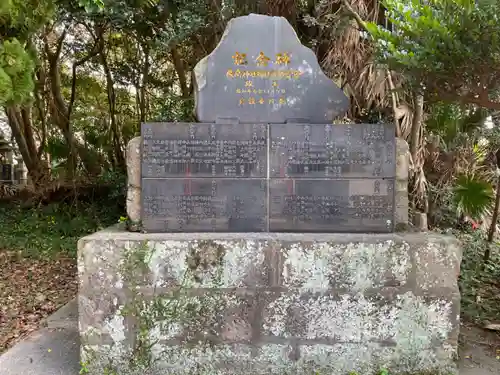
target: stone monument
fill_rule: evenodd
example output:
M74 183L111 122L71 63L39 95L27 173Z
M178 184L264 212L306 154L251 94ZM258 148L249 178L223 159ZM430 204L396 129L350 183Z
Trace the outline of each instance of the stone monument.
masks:
M130 141L127 152L129 187L127 199L128 216L136 233L114 227L79 240L79 304L82 363L93 374L268 374L346 374L353 371L366 375L387 367L394 375L413 373L454 374L458 334L460 297L457 282L462 253L453 238L436 234L403 232L408 220L408 149L404 141L396 140L391 124L333 124L333 119L347 110L348 101L342 92L321 70L312 51L302 45L290 24L283 18L253 15L232 19L217 48L195 67L197 123L143 123L141 136Z
M146 232L341 232L392 232L395 225L395 192L396 168L395 131L392 124L332 124L334 117L345 113L349 102L344 94L321 70L312 51L300 44L294 32L286 22L261 16L251 16L234 22L214 52L201 61L195 69L196 85L196 112L199 123L170 123L142 124L142 213L139 217ZM140 209L130 209L138 214Z
M13 148L7 140L0 138L0 183L7 184L13 184L14 179L13 170Z

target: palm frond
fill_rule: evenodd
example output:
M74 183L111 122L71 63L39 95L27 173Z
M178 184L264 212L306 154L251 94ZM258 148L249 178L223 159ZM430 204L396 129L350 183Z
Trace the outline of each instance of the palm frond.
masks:
M469 217L475 220L482 220L487 213L492 207L494 199L494 193L492 185L487 181L472 175L461 175L457 180L453 189L453 200L457 210L457 214Z

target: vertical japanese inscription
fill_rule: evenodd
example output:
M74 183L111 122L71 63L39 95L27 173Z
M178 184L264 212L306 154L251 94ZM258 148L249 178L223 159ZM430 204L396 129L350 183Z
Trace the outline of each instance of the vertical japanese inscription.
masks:
M283 80L298 80L302 74L300 70L287 68L291 61L291 54L287 52L277 52L274 59L269 58L263 51L260 51L254 61L254 68L249 64L245 53L235 52L232 56L234 67L226 70L226 78L232 80L238 80L241 85L237 85L235 91L238 102L234 104L240 106L248 106L269 105L277 108L286 105L288 101L286 89L280 84Z
M265 124L233 124L173 123L171 124L143 124L143 138L142 176L148 178L211 177L220 178L255 177L266 177L267 153L267 128Z
M301 180L271 179L270 184L270 231L338 232L389 232L393 230L394 206L394 180L339 179L335 180L319 180L299 179Z
M316 231L337 232L355 231L388 232L393 230L395 165L394 152L394 130L391 125L375 124L347 124L343 125L317 124L270 124L270 219L269 223L271 231L299 231L312 232Z
M201 124L171 123L167 124L143 124L142 188L143 196L143 225L146 231L167 232L178 231L263 231L267 229L266 182L265 178L267 161L267 127L263 124Z
M142 162L143 222L146 231L228 231L261 231L348 232L389 232L393 230L394 212L395 156L394 131L390 125L372 124L184 124L143 124L143 158Z
M395 142L392 126L380 124L329 125L311 124L270 124L270 177L275 178L305 178L309 179L348 178L393 178L395 174L395 161L394 154Z
M143 225L146 231L155 232L258 232L267 230L267 211L265 195L267 188L266 181L262 179L225 179L191 178L189 179L143 179Z

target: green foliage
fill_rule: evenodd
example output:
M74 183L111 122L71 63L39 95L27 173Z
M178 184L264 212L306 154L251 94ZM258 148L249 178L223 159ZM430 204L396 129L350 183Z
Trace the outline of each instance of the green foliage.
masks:
M17 39L12 39L0 44L0 105L17 104L24 103L29 100L34 89L34 85L32 77L35 65L31 57L21 44Z
M386 0L382 2L387 10L386 14L391 28L387 28L371 23L366 26L377 45L377 57L380 62L387 64L390 68L403 74L410 84L437 96L445 96L446 100L462 99L466 102L478 103L477 95L494 93L500 85L500 3L495 0L430 0L425 2L418 0Z
M28 37L45 23L49 18L53 16L55 9L55 0L2 0L0 7L0 40L10 38L17 38L24 42Z
M430 106L428 116L425 123L426 130L432 134L440 136L442 140L446 145L450 145L455 141L457 137L463 134L474 135L482 126L488 114L486 110L482 109L471 109L455 103L450 103L438 102Z
M0 249L19 250L28 256L39 257L54 256L60 253L66 253L71 256L76 256L76 243L81 237L95 232L118 222L119 217L123 214L120 202L124 200L122 195L119 199L111 198L91 203L87 202L77 202L70 204L65 202L49 204L49 205L26 209L13 204L0 204Z
M457 210L457 214L467 216L475 220L481 219L491 208L493 204L494 196L493 188L489 182L472 175L463 175L458 177L453 190L454 196L454 200Z
M194 110L194 99L191 98L187 99L176 97L172 95L167 96L159 109L157 121L165 121L166 118L169 121L195 121Z
M103 173L96 182L97 185L111 186L112 188L108 195L108 199L114 202L123 200L125 198L127 191L127 176L119 171L108 170Z
M44 24L54 11L54 0L3 0L0 9L0 106L15 104L24 104L29 101L34 87L33 79L35 64L26 43L31 38L33 33Z
M104 9L104 4L103 0L78 0L78 2L79 6L84 7L84 9L88 12L94 11L98 11Z
M476 230L473 234L455 233L462 240L463 258L459 283L460 283L462 308L462 316L468 320L482 325L486 322L495 322L500 321L500 310L498 307L500 303L500 295L498 292L498 280L500 280L500 244L495 241L492 245L492 256L483 269L483 261L484 249L488 246L484 233Z

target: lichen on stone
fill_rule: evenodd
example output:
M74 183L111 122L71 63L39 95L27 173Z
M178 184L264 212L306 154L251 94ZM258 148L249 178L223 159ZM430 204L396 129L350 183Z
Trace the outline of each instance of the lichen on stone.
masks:
M324 292L333 287L338 288L345 288L355 292L362 292L370 288L382 287L388 279L394 279L401 287L405 284L411 268L409 245L405 242L396 244L393 240L380 243L357 243L335 244L320 242L315 242L309 245L303 245L299 243L294 243L286 250L283 271L283 277L287 286L298 287L303 291L314 292Z
M278 241L245 239L223 240L123 240L107 243L100 241L98 251L89 241L86 261L93 268L80 268L83 276L88 271L98 281L92 285L101 293L99 299L88 293L89 303L81 296L82 311L92 324L80 325L84 350L95 350L96 374L143 375L146 369L152 374L179 375L231 375L251 372L255 375L274 373L281 375L309 373L334 374L352 371L365 372L382 365L395 369L395 375L432 369L453 369L452 360L456 347L449 343L449 335L456 325L456 299L443 296L419 297L419 267L427 267L431 277L439 277L439 266L450 272L456 266L452 248L438 241L430 247L426 241L390 239L376 241L310 241ZM437 269L428 264L430 259L437 259ZM387 281L399 281L396 288ZM450 287L456 287L456 281L450 281Z

